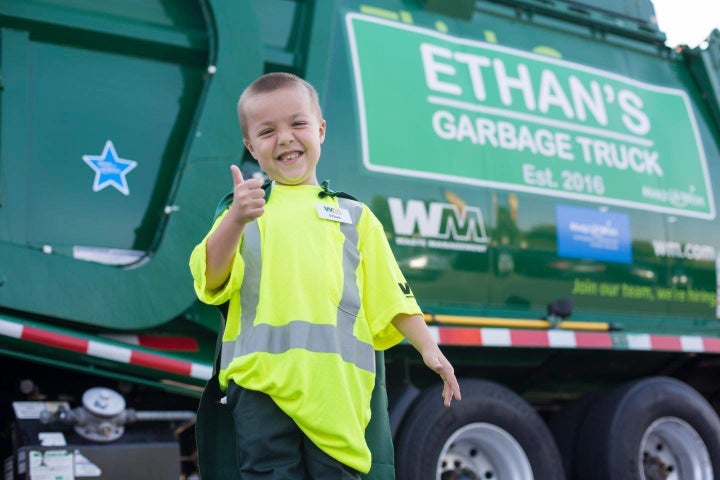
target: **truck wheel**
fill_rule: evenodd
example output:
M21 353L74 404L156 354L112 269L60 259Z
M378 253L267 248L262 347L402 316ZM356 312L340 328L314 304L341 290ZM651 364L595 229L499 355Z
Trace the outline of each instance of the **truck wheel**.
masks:
M575 469L578 478L594 480L713 480L720 472L720 419L708 402L696 391L681 381L665 377L653 377L627 384L610 391L599 398L590 409L579 433Z
M601 394L592 393L584 396L563 408L549 419L548 426L553 435L561 457L566 475L569 480L574 479L575 464L576 450L581 427L587 415L590 408Z
M456 402L449 408L443 407L440 386L433 387L423 392L401 427L397 444L396 473L398 480L543 480L547 479L560 480L565 478L560 458L552 437L544 422L534 409L519 396L506 388L488 381L466 379L461 381L462 401Z

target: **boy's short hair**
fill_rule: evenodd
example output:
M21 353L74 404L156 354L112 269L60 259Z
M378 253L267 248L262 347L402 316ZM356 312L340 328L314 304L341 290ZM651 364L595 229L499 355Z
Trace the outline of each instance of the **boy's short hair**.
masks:
M237 107L243 137L247 138L245 110L244 105L248 98L258 94L269 93L284 88L292 86L302 86L307 92L310 99L311 105L316 111L318 118L322 119L322 111L319 102L319 97L317 92L311 84L305 80L293 74L284 72L272 72L261 76L252 83L244 90L239 99Z

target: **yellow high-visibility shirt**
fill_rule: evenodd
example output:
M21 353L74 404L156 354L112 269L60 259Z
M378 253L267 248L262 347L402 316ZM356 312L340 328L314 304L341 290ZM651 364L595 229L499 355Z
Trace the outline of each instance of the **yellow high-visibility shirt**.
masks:
M342 262L348 257L346 239L339 222L320 217L323 206L340 209L337 198L319 198L320 186L275 186L263 214L257 221L260 243L260 276L256 311L252 325L275 327L335 325L339 316L347 313L341 302L346 277ZM364 431L370 419L370 400L374 383L374 369L358 368L359 363L344 358L331 348L317 352L318 338L297 338L294 332L290 348L280 351L270 345L232 358L221 370L219 378L223 390L231 380L243 387L267 393L317 446L337 460L361 472L368 472L371 464L370 452L365 442ZM348 255L359 255L353 276L360 301L353 312L353 336L360 342L381 351L401 342L402 336L390 322L397 314L422 314L392 254L382 226L367 206L362 205L362 213L353 228L357 228L357 251ZM192 252L190 264L199 300L214 305L229 302L223 341L224 348L236 341L241 330L242 302L240 291L245 275L245 258L236 253L229 280L217 290L209 291L205 288L206 242L223 217L219 217L206 237ZM292 331L314 332L312 328ZM241 242L246 242L247 230Z

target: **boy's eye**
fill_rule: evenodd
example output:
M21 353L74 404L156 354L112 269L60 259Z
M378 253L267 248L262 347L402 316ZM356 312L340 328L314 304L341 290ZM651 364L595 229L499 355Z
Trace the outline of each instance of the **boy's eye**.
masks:
M258 134L258 136L266 136L272 133L273 130L271 129L263 129L265 130L261 130Z
M293 121L293 126L303 126L307 124L307 122L305 121L295 121L294 123Z

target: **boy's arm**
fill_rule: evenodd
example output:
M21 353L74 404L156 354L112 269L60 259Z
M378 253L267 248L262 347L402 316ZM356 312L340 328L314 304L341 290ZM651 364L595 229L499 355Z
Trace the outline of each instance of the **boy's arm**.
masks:
M234 183L233 200L228 212L208 239L206 249L206 290L213 290L223 285L228 279L233 259L237 251L240 240L246 224L262 215L265 202L264 197L264 192L259 181L255 179L244 181L241 172L235 164L231 168Z
M392 321L393 324L415 348L422 355L425 365L440 375L443 381L443 390L442 395L444 399L444 404L446 407L450 406L453 396L456 400L461 400L460 388L454 373L453 367L442 353L432 336L422 316L416 315L399 314Z

